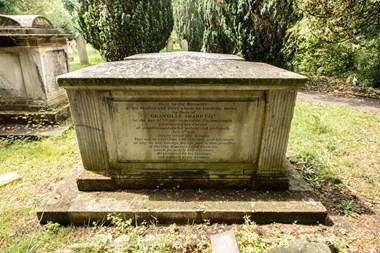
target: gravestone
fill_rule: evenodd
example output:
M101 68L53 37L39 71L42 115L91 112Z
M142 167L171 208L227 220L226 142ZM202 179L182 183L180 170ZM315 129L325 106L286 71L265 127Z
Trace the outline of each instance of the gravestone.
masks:
M135 188L177 187L184 188L204 187L245 188L280 190L288 188L288 176L284 168L286 150L297 91L306 81L306 77L263 63L247 62L236 56L189 52L137 55L128 58L124 61L104 63L57 77L59 85L66 89L70 102L82 160L85 171L77 180L79 190L90 191Z
M87 53L86 42L81 34L78 34L76 37L76 48L77 46L79 60L81 64L89 64L88 55Z
M71 48L71 52L73 53L77 53L76 40L71 40L68 42L68 46Z
M0 175L0 187L14 181L21 179L21 176L18 174L14 172L9 172L11 173L8 173Z
M166 52L173 52L173 41L170 37L167 42L166 48Z
M35 117L41 117L50 122L57 123L69 117L70 113L66 92L56 84L56 76L66 73L68 69L67 44L67 36L59 33L53 26L49 20L44 17L35 15L24 15L18 16L4 15L0 15L0 123L9 123L22 121L25 117L23 115L28 114L29 119Z
M232 230L217 234L215 234L210 236L212 247L212 253L240 253L239 248L237 244L236 239L234 232Z
M183 41L182 39L181 46L182 51L189 51L188 46L188 42L185 38Z

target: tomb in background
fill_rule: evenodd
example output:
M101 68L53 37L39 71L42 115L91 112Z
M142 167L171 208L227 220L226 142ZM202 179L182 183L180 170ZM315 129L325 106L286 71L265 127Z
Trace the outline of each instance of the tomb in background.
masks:
M25 123L30 120L43 121L56 124L66 119L70 116L70 111L66 93L63 88L60 88L56 82L57 76L68 72L67 41L67 36L61 34L55 29L50 21L44 17L36 15L0 15L0 123Z

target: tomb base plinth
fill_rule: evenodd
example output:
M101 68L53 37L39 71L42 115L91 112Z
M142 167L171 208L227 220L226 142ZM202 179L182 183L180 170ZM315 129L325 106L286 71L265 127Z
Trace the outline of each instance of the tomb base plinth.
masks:
M0 124L19 124L23 125L34 124L44 124L57 125L64 121L70 117L70 109L69 104L65 104L55 108L44 109L36 110L6 110L0 111Z
M212 174L198 173L191 171L187 173L170 173L169 178L166 170L159 173L152 173L144 175L128 176L120 176L114 177L110 176L106 176L106 171L94 173L85 169L77 178L78 189L81 191L113 191L129 189L155 189L164 188L173 189L186 188L190 189L207 188L236 188L234 189L250 188L256 190L285 190L289 189L289 179L286 172L280 174L258 175L252 174L244 175L244 172L227 175L225 174ZM287 162L284 166L284 172L286 170Z
M179 188L171 189L132 189L120 191L107 191L113 189L112 182L105 178L98 176L97 184L101 184L103 188L108 185L109 189L102 191L85 192L78 189L77 180L84 176L83 164L78 164L66 178L58 185L56 189L37 210L37 214L41 223L56 222L63 224L89 225L98 223L107 224L107 216L111 215L118 216L125 220L132 220L133 224L137 224L151 220L160 224L168 224L172 223L183 224L202 223L206 221L213 223L243 223L246 217L259 224L270 223L325 224L328 210L316 198L311 189L291 165L286 165L289 182L289 191L257 191L250 189L183 189Z

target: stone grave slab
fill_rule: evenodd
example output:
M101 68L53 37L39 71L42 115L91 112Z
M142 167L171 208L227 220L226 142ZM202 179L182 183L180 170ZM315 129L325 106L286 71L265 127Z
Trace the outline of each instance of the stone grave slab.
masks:
M232 230L221 233L218 234L210 235L212 247L212 253L240 253L234 233Z
M0 187L14 181L19 180L22 178L20 175L14 172L9 172L11 173L8 173L0 175Z

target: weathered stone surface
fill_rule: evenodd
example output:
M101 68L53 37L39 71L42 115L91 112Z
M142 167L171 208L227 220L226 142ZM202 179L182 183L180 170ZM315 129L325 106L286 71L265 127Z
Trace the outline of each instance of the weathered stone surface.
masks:
M30 137L41 137L60 136L65 132L71 127L72 127L72 122L71 118L69 118L63 121L60 121L60 124L40 126L36 128L28 127L24 125L17 124L13 125L9 124L0 125L0 136L5 137L9 136Z
M10 172L12 173L8 173L1 175L0 176L0 187L14 181L18 180L22 178L21 176L14 172Z
M111 179L102 180L85 173L78 181L80 190L95 190L155 187L159 185L170 188L176 186L193 188L200 187L242 187L278 190L288 188L288 178L284 169L284 160L297 89L307 80L303 76L265 64L242 61L234 56L230 56L187 52L133 56L124 61L101 64L58 77L59 84L67 90L70 101L83 162L85 169Z
M211 234L212 253L238 253L240 252L238 247L234 233L232 230L221 233L212 235Z
M46 18L42 16L36 15L0 15L0 27L10 27L31 28L37 28L54 29L54 28L51 22Z
M52 23L46 18L42 16L36 15L4 15L0 14L0 35L2 35L2 38L0 38L0 45L5 46L1 44L3 43L5 38L12 38L12 36L33 35L38 34L42 36L46 36L59 35L59 31L53 27Z
M159 187L155 189L131 190L112 192L84 192L78 190L76 180L83 171L83 167L79 164L64 181L59 184L55 191L38 209L37 213L41 222L45 223L49 221L58 222L62 224L92 224L92 221L105 221L108 214L120 215L125 220L132 219L133 224L150 220L153 216L161 224L175 223L188 224L208 220L212 223L220 222L227 223L244 223L244 216L248 216L253 221L259 223L269 223L274 222L306 224L324 224L326 219L327 211L311 192L303 189L292 190L297 185L306 184L295 177L290 178L291 190L278 192L274 191L255 191L251 190L207 189L202 190L196 189L192 190L179 188L171 189L163 189ZM288 174L295 174L295 171Z
M86 42L81 34L78 34L76 37L76 48L77 46L79 60L81 64L89 64L88 55L87 53Z
M181 50L184 51L189 51L188 46L188 41L185 39L181 41Z
M166 48L166 52L173 52L173 48L174 44L173 46L173 41L170 37L167 42Z
M330 249L326 244L313 242L309 242L305 240L301 239L295 239L291 241L290 240L288 247L281 247L270 250L268 253L332 253Z
M168 53L159 53L139 54L133 55L125 58L124 60L134 60L151 59L156 58L165 59L169 60L173 58L184 57L203 58L219 60L239 60L244 61L244 58L240 57L236 55L227 54L211 53L207 53L207 54L199 52L170 52Z
M173 85L183 86L189 84L206 87L231 85L233 89L241 85L243 86L262 87L259 89L264 90L269 87L282 90L288 87L300 87L307 81L306 77L264 63L250 62L239 60L234 60L236 56L223 56L211 54L188 52L177 52L175 53L164 53L159 55L155 54L151 57L150 54L132 57L128 57L126 61L103 63L73 72L63 75L58 78L58 83L63 87L68 88L97 85L102 87L110 84L121 87L125 85L149 85L156 86L161 85L168 86L171 90Z
M59 34L58 30L54 29L49 20L41 16L31 15L20 16L0 15L0 119L3 124L12 110L15 115L25 112L32 114L41 110L51 111L68 104L67 97L65 91L57 85L55 78L59 75L66 73L68 68L66 36Z

